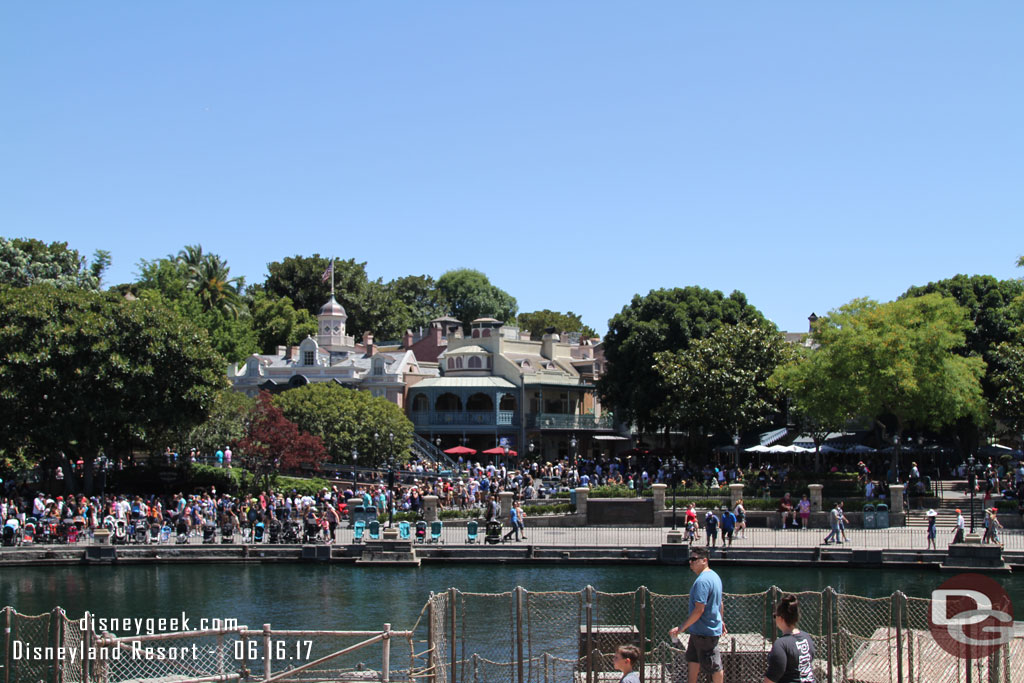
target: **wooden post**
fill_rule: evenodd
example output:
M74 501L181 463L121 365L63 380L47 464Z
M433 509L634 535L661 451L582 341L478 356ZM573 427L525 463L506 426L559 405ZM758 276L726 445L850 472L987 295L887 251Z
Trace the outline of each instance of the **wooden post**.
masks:
M264 653L264 681L269 681L272 675L271 667L272 657L271 626L268 622L263 625Z
M594 683L593 678L592 644L593 622L593 610L594 590L592 586L588 585L585 589L586 597L585 607L586 611L586 634L585 639L586 645L585 662L587 683Z
M456 659L457 655L457 647L456 643L457 631L457 590L454 588L449 588L449 595L450 627L450 679L451 683L457 683Z
M429 651L428 669L432 673L427 677L430 683L437 683L437 664L439 660L436 650L437 645L434 630L435 606L436 595L431 591L428 601L427 641L429 644L428 653Z
M823 593L823 600L826 619L827 636L826 638L828 655L827 660L827 679L828 683L833 683L833 662L835 658L834 650L833 627L834 594L831 587L826 587Z
M640 616L638 620L639 656L638 667L639 665L639 675L641 683L645 683L645 666L647 614L649 602L649 592L645 585L639 588L640 608Z
M390 683L390 641L391 623L385 623L384 628L385 636L382 642L382 683Z
M516 626L516 648L518 683L524 683L524 679L523 662L524 658L523 635L523 590L522 586L517 586L514 593L513 597L515 604Z
M893 599L895 603L896 640L897 642L896 652L897 658L897 680L903 681L903 653L904 649L902 640L903 632L902 624L904 616L904 596L902 592L898 591L893 594Z

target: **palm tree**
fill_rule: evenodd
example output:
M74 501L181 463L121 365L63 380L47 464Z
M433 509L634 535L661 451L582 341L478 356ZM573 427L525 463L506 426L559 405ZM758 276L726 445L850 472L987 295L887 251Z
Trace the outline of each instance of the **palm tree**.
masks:
M174 260L190 268L199 268L204 259L203 250L201 245L186 245L178 254Z
M199 297L204 311L217 310L235 319L245 306L239 293L244 284L244 279L240 277L231 278L228 263L216 254L202 255L201 247L186 247L188 254L184 251L178 256L184 264L198 256L198 263L188 265L189 277L187 288Z

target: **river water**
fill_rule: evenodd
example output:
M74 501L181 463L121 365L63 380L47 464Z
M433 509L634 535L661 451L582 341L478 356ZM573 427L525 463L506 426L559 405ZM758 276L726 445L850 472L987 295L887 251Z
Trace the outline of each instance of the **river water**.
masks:
M388 621L397 629L412 628L430 594L454 587L466 592L505 592L519 585L531 591L577 591L589 584L604 592L626 592L644 585L657 594L686 594L694 576L684 567L654 566L515 566L454 564L415 568L371 568L346 565L291 564L257 565L223 564L5 568L0 576L0 605L11 605L23 614L39 614L60 605L72 619L80 617L86 610L101 618L171 618L184 611L194 623L200 618L235 619L253 629L270 622L275 629L376 629ZM924 597L951 575L935 571L745 567L719 567L727 593L756 593L775 585L787 591L819 591L829 585L840 592L871 597L887 597L899 589L913 597ZM1022 615L1024 611L1024 576L1000 575L995 577L1004 587Z

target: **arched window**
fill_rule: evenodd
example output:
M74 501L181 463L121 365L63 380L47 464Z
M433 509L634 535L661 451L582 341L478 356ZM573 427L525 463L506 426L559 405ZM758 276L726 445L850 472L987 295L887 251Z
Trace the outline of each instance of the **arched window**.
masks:
M491 335L491 329L489 328L484 328L482 334L483 337L490 337Z
M449 357L447 360L447 368L449 369L453 369L454 367L454 358Z
M462 403L459 397L451 393L445 393L437 398L435 404L435 411L442 412L461 412L462 408Z
M456 360L456 369L461 369L463 366L463 362L462 357L457 357Z
M467 367L470 369L482 369L482 362L480 358L481 357L473 356L468 359Z
M413 399L412 408L413 411L422 411L424 412L429 411L429 400L425 394L420 393L415 395Z
M494 404L492 399L489 395L482 393L477 393L470 396L467 400L466 407L467 411L479 412L492 411L494 410Z
M514 395L510 394L504 394L499 401L499 410L504 411L516 411L516 400Z

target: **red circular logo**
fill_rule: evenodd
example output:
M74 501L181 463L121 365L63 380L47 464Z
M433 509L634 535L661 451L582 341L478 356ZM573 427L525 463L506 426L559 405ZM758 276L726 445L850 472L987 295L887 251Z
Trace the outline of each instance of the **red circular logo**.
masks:
M969 573L957 575L944 582L932 593L929 614L929 628L938 645L954 656L967 659L983 658L998 650L1011 640L1014 626L1012 605L1008 594L998 582L985 575Z

